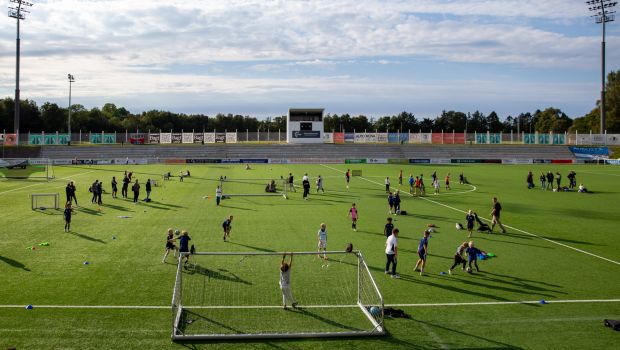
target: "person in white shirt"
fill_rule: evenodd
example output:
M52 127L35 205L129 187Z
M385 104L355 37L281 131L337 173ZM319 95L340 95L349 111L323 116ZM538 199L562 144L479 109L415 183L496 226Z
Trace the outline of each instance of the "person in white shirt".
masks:
M282 292L283 302L283 306L286 310L288 302L294 308L296 308L298 304L292 294L290 283L290 275L292 266L293 258L293 253L290 253L290 258L289 263L285 262L287 253L283 255L280 268L280 280L279 284Z
M391 278L400 278L400 276L396 273L397 259L398 250L397 245L397 239L399 231L397 228L394 228L391 235L387 238L386 243L386 247L385 251L387 259L385 270L385 274L390 274L390 265L392 265L391 274Z
M323 258L324 260L328 260L327 256L326 255L327 236L326 225L325 223L321 223L320 228L317 234L318 242L318 255L320 259L321 257L321 248L323 251Z
M220 186L217 186L216 191L216 205L219 206L222 196L222 190Z
M385 181L386 193L389 193L390 191L390 182L389 177L386 177Z

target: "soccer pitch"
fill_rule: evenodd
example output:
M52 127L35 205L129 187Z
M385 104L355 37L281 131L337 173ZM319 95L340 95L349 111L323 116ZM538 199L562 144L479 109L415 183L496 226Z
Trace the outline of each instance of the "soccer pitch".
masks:
M0 255L1 294L0 319L0 348L35 349L76 349L247 348L322 349L345 348L370 349L464 349L559 348L606 349L618 343L618 333L603 326L603 319L620 319L620 244L617 238L620 167L583 165L287 165L253 164L248 171L243 164L187 165L54 166L55 181L0 179L0 205L2 212ZM411 319L385 319L386 336L364 338L175 343L170 340L172 325L171 301L176 269L172 255L162 264L166 228L187 229L198 251L271 252L317 250L317 231L322 221L328 225L328 250L343 250L349 241L362 252L387 306L406 310ZM279 309L278 258L273 264L273 277L241 274L252 262L233 261L229 267L210 272L219 278L211 290L200 277L211 303L225 305L236 303L265 305L264 311L212 310L208 317L220 329L282 329L297 327L357 328L360 315L344 308L320 311L310 308L295 313ZM474 232L475 246L497 256L480 262L481 273L468 274L457 268L453 275L446 274L458 245L467 240L467 231L454 229L457 222L465 224L465 211L471 209L488 220L494 195L503 206L502 221L508 232L490 234ZM302 308L310 297L314 303L343 299L338 267L340 256L334 256L327 268L322 260L305 261L292 270L292 286ZM385 261L383 228L388 215L384 181L389 175L392 189L401 189L402 207L409 214L395 217L395 227L400 229L398 269L401 279L393 279L384 274ZM30 193L58 193L64 202L64 188L70 179L76 182L79 206L72 220L72 233L64 233L62 210L31 211ZM151 195L153 202L134 205L130 199L112 199L109 193L112 175L120 181L126 169L143 183L149 178L159 181ZM263 193L267 182L294 174L298 191L275 197L233 197L216 206L214 197L220 176L225 176L224 193ZM593 194L542 191L537 180L541 171L561 171L566 186L568 170L576 170L578 183L583 183ZM413 270L418 242L429 223L438 226L430 240L426 273L423 277ZM428 195L421 198L408 195L408 175L424 175ZM91 204L88 188L96 178L104 182L103 206ZM230 242L223 242L221 223L229 214L234 216ZM311 177L310 200L302 201L301 178L305 172ZM353 202L358 206L359 218L355 233L347 214ZM174 174L190 169L191 177L162 181L162 174L169 171ZM434 170L443 183L439 195L433 195L430 178ZM344 173L347 169L361 170L346 189ZM528 191L525 180L528 169L533 171L537 187ZM319 174L324 178L325 193L315 193L314 181ZM450 172L452 189L446 191L442 178ZM458 174L463 172L471 185L458 184ZM250 283L260 283L260 292L253 296ZM398 186L398 170L403 169L404 185ZM272 290L263 282L270 277L275 281Z

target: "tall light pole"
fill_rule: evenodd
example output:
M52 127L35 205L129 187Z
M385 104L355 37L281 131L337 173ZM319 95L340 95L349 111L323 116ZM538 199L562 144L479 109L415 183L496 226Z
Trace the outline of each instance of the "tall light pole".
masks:
M69 144L70 146L71 138L71 97L72 87L72 83L75 82L74 76L72 74L68 74L68 79L70 87L69 90L69 97L68 116L68 128L69 140Z
M600 133L605 134L605 111L605 81L606 77L605 64L605 23L614 21L615 17L613 9L617 4L617 1L609 0L591 0L586 2L589 6L589 10L594 13L591 17L595 18L596 23L600 23L602 27L601 56L601 86L600 109Z
M25 19L24 13L28 13L31 12L25 8L32 7L31 3L21 0L9 0L13 4L9 7L8 16L16 19L17 23L16 48L16 86L15 91L14 124L14 131L17 135L19 131L20 113L20 91L19 87L20 59L20 21Z

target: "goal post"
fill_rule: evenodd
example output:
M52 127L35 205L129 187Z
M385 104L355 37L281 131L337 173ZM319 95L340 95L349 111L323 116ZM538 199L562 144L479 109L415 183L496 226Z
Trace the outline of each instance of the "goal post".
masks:
M185 265L179 257L172 301L172 339L176 341L197 340L345 337L385 335L383 320L383 298L373 278L361 252L327 251L329 260L320 259L315 252L294 252L291 268L291 291L298 304L296 308L284 308L279 284L281 260L284 252L200 252L190 255L190 263Z
M37 209L41 210L50 209L60 209L60 199L58 193L34 193L30 195L31 199L31 206L32 210L37 210Z
M0 160L0 176L9 179L42 179L49 180L54 179L53 162L50 158L5 158Z
M261 179L232 179L220 177L219 181L219 185L222 192L222 198L241 197L281 196L288 199L288 188L286 180L282 178L278 179L267 178ZM273 183L276 187L272 190L268 191L268 187Z

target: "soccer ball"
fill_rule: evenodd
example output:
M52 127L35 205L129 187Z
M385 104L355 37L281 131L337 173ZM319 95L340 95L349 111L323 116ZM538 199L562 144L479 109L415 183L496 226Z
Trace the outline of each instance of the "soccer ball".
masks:
M370 312L373 317L379 317L381 314L381 310L380 308L376 306L372 306L370 309Z
M468 272L466 273L472 273L472 268L471 267L467 267L466 271Z

